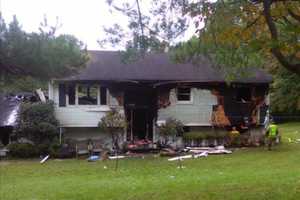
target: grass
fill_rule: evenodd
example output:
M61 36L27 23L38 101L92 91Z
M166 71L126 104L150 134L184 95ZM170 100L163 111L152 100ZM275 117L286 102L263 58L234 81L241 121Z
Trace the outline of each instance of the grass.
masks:
M84 160L49 160L43 165L39 164L38 160L6 161L0 161L0 200L7 200L84 200L115 199L122 200L129 199L133 200L164 199L180 200L185 199L218 199L223 200L228 199L232 200L239 199L299 199L300 195L300 144L287 142L289 137L293 140L300 138L300 123L288 123L280 125L283 143L273 151L268 151L263 148L250 148L237 150L232 155L221 155L183 161L185 169L177 169L177 162L168 162L166 158L156 158L149 156L144 159L136 158L120 160L120 167L118 171L114 171L114 161L89 163Z

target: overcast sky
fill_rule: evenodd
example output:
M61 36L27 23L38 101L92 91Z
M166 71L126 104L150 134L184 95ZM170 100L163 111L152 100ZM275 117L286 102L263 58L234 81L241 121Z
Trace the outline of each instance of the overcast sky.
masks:
M105 0L0 0L0 8L4 19L8 22L12 20L13 15L16 15L23 28L27 31L31 32L33 31L37 31L40 23L46 14L49 24L54 26L57 16L62 26L57 33L65 33L74 35L86 44L89 50L100 49L99 45L97 44L97 40L103 38L104 34L102 28L104 26L108 26L114 23L120 23L127 24L127 19L123 16L114 12L113 14L109 12L109 8L106 4ZM190 38L192 32L190 30L184 38ZM145 3L149 0L142 2L141 8L146 6Z

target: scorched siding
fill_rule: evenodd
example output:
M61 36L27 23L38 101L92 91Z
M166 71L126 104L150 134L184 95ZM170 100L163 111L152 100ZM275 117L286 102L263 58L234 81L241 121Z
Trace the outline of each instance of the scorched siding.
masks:
M212 124L211 121L213 106L217 104L217 100L216 96L212 95L211 91L202 89L192 88L191 93L192 97L192 101L189 103L181 103L177 101L176 94L176 89L172 89L170 93L170 99L171 105L165 108L160 108L158 111L158 116L157 120L159 124L170 118L174 118L179 120L183 122L187 126L209 126Z

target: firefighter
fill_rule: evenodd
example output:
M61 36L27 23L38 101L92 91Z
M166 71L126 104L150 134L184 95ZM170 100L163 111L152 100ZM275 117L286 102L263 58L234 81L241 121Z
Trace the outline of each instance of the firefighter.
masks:
M278 127L274 122L273 120L270 120L270 123L268 127L266 132L266 136L268 148L268 150L272 150L272 147L275 143L279 133L278 128Z

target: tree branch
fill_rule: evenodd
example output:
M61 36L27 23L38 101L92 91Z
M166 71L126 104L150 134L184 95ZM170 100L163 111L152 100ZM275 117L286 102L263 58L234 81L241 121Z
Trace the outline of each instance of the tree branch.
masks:
M300 15L295 14L292 10L288 8L287 10L291 17L292 17L299 22L300 22Z
M144 46L145 45L144 42L144 27L142 22L142 18L139 2L139 0L136 0L138 11L139 18L139 22L141 30L142 37L142 41L141 41L143 44L142 43L142 47L145 51Z
M278 32L275 24L272 18L271 13L271 4L272 4L274 0L263 0L263 6L264 10L263 11L267 25L271 34L272 41L275 43L278 43ZM275 47L272 47L271 51L274 56L276 57L280 64L290 71L299 75L300 75L300 63L294 64L290 63L286 57L284 56L279 47L275 45Z

